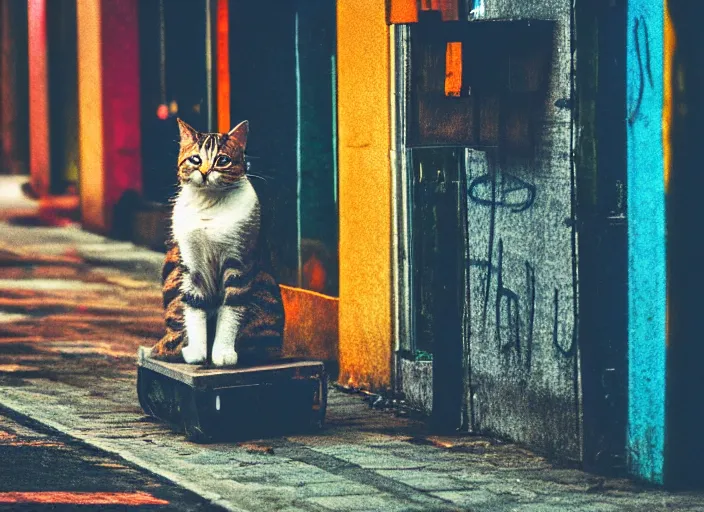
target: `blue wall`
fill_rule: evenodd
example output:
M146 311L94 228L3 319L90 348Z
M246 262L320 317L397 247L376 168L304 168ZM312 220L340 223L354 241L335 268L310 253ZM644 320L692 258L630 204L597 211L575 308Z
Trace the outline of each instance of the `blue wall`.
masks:
M628 8L627 60L627 145L629 272L629 315L628 338L629 374L628 441L629 467L633 475L655 483L663 483L665 436L666 312L665 190L662 127L663 95L663 53L664 1L642 0L630 0Z

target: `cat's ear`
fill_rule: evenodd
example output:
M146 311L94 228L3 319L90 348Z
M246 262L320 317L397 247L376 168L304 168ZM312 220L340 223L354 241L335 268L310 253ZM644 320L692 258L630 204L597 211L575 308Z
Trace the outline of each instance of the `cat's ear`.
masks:
M179 118L177 118L180 134L180 141L182 145L187 144L191 144L195 142L197 135L197 131Z
M227 134L230 139L236 140L238 144L245 148L247 144L247 139L249 128L249 123L245 120L240 123L231 130Z

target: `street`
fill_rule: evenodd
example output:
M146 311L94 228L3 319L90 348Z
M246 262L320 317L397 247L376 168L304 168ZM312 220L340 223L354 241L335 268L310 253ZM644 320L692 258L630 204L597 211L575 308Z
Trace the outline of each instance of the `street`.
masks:
M82 499L97 511L112 502L116 508L192 510L216 509L264 511L279 510L435 510L516 511L704 510L704 493L670 493L622 479L610 479L569 468L560 468L516 445L472 435L433 436L420 418L370 407L363 395L330 389L327 426L319 433L199 446L144 415L138 404L135 383L137 346L154 344L163 327L158 278L162 255L85 232L75 226L53 227L28 223L35 205L16 196L4 200L0 225L0 504L10 510L73 507Z
M56 433L52 433L36 425L32 425L4 410L0 410L0 458L3 462L0 466L0 510L69 510L80 504L82 510L121 510L127 506L149 511L164 510L198 511L214 509L212 505L202 498L135 467L118 458L95 450Z

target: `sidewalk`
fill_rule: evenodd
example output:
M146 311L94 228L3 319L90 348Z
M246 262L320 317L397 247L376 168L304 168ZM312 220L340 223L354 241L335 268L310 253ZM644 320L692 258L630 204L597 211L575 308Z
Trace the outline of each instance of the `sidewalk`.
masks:
M10 211L3 200L0 215L0 406L110 453L165 478L228 510L274 511L382 510L565 511L611 511L704 510L704 493L672 493L646 488L625 480L606 479L576 470L553 468L544 460L519 447L474 436L436 437L428 435L423 422L370 408L361 396L330 390L326 428L315 435L253 440L249 443L196 445L145 417L137 403L135 358L137 346L154 344L162 329L159 281L161 254L83 232L78 227L30 227L11 223L15 211L31 212L32 205L15 201ZM0 180L0 190L7 190L7 184Z

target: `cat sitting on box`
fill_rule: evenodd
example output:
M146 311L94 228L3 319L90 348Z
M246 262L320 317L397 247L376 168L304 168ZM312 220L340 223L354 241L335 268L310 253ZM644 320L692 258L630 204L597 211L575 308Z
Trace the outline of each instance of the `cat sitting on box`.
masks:
M245 155L248 133L248 122L244 121L227 133L200 133L178 118L180 133L180 147L178 159L178 192L173 204L172 235L162 272L166 330L164 337L152 348L152 357L195 364L211 363L216 366L230 366L238 363L270 361L280 356L284 323L284 310L279 287L273 276L265 270L262 245L260 241L260 202L248 176ZM209 317L215 320L215 333L209 362L207 327Z

